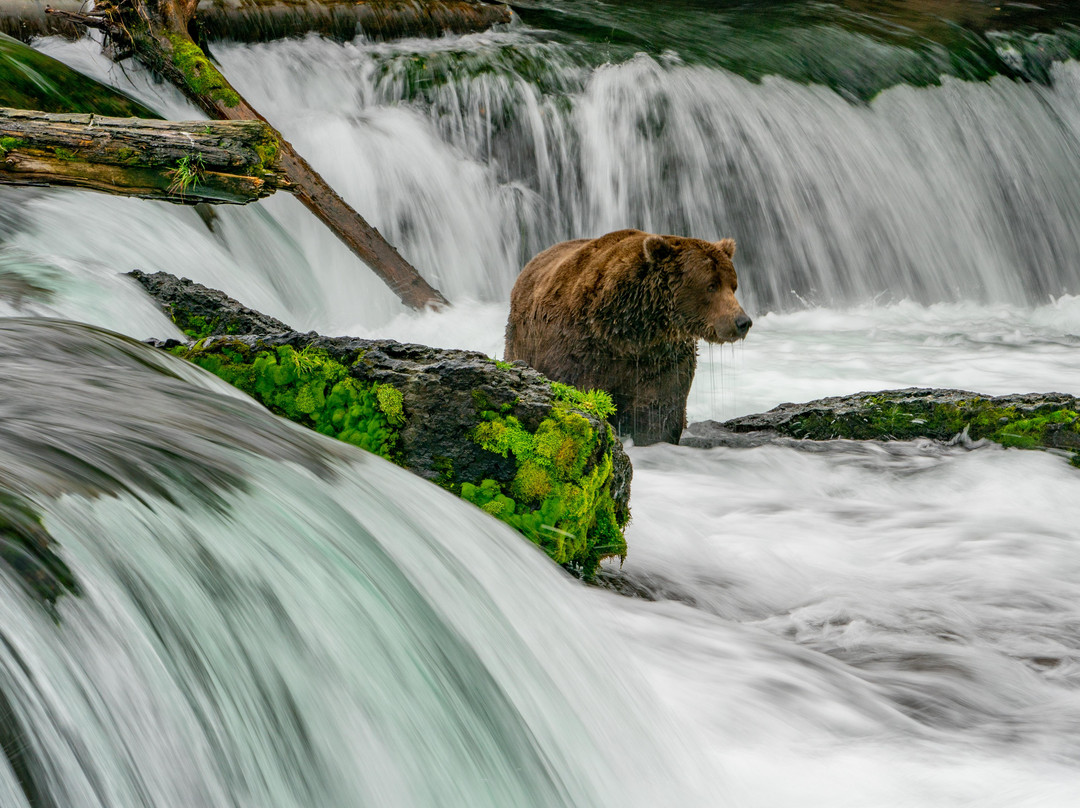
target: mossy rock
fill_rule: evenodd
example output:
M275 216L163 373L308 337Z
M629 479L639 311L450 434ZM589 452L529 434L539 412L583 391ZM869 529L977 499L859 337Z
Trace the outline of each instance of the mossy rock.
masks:
M906 440L921 438L949 441L963 435L972 440L990 440L1008 447L1059 450L1069 453L1074 464L1080 456L1080 400L1073 396L1059 393L1036 393L991 397L960 390L924 388L909 388L822 399L803 404L784 404L765 413L737 418L713 427L703 424L692 425L683 443L700 446L737 442L725 440L722 433L745 435L749 433L774 434L803 439Z
M288 332L276 335L208 337L192 344L167 344L172 352L210 371L248 393L276 413L320 432L380 455L453 492L519 530L557 562L588 578L602 559L627 554L623 530L629 518L630 462L605 418L612 405L605 393L588 394L551 382L523 364L505 365L476 352L437 349L385 340L329 338L312 333Z
M253 311L220 292L167 274L132 272L132 276L156 299L164 312L194 341L156 343L217 375L254 397L274 412L306 426L382 456L451 491L516 528L560 564L585 577L593 575L601 559L627 554L623 530L629 518L630 461L606 419L613 407L606 393L584 392L549 380L522 363L497 362L477 352L441 349L382 340L335 338L292 331L283 323Z
M0 33L0 106L60 113L94 113L107 116L121 117L161 118L157 113L124 93L104 85L7 35Z

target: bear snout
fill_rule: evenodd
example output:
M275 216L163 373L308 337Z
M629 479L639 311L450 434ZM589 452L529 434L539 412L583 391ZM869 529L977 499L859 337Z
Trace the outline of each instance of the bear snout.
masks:
M753 323L753 321L744 311L735 318L734 324L739 336L744 338Z

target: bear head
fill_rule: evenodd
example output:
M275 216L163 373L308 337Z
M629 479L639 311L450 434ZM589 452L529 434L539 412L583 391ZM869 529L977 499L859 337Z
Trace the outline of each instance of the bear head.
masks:
M729 238L713 243L698 239L669 236L648 235L643 242L644 258L651 268L665 275L672 295L669 327L674 337L685 339L704 339L711 343L731 342L745 338L752 322L735 297L738 283L732 260L735 253L735 241Z

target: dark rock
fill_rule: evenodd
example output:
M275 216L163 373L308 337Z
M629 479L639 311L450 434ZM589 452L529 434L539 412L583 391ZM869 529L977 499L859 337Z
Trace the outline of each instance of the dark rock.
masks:
M737 432L729 428L724 424L713 420L691 423L681 436L679 445L697 448L713 448L719 446L726 446L732 448L751 448L774 442L780 434L774 430L767 430L743 432Z
M475 503L523 532L560 562L590 575L601 558L626 554L621 530L629 518L630 460L601 412L589 410L589 396L557 385L522 363L502 363L476 352L292 331L283 324L246 308L220 292L165 274L132 273L178 325L198 320L210 323L216 336L201 336L196 344L153 343L216 373L255 397L272 410L316 430L373 451ZM481 432L516 431L525 448L495 450ZM333 404L336 380L346 374L353 383L349 407ZM389 387L396 391L394 413L387 412L381 397Z
M780 436L816 440L848 439L859 440L911 440L919 437L948 442L961 435L973 440L986 439L1017 448L1048 448L1080 452L1080 399L1063 393L1035 393L990 397L963 390L924 388L909 388L826 398L802 404L785 403L767 412L732 419L724 423L703 422L690 425L681 443L706 448L713 446L759 445Z
M137 269L127 273L143 286L159 305L163 312L186 334L194 340L214 335L239 335L268 334L292 331L291 327L277 319L248 308L222 292L209 288L185 278L180 278L164 272L148 274Z
M70 570L56 552L57 547L52 538L42 525L40 516L26 499L10 491L0 488L0 560L11 569L31 593L51 610L58 598L65 593L78 594L79 589Z

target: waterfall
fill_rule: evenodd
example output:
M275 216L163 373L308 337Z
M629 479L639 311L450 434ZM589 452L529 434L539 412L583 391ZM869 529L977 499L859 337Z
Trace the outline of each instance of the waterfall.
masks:
M627 227L738 240L741 290L755 312L899 301L1039 304L1080 290L1080 266L1072 259L1080 246L1080 64L1060 61L1047 68L1048 84L1001 77L980 83L945 77L938 86L890 86L865 102L851 101L830 89L774 76L753 81L714 66L685 63L672 53L600 64L591 49L518 29L507 32L382 44L294 40L262 45L219 44L214 50L237 85L401 251L453 300L504 301L523 262L551 242ZM32 203L39 228L8 240L31 253L93 261L107 254L113 268L167 269L225 289L297 326L333 331L384 323L401 309L392 296L290 198L273 198L256 210L219 210L213 233L192 213L130 200L103 199L89 218L76 194L49 194ZM94 44L52 45L53 53L106 80L128 82L94 53ZM173 117L192 117L182 101L134 70L135 93ZM59 246L43 223L70 234Z
M441 313L412 314L290 197L203 217L191 209L77 192L0 190L0 503L0 804L17 808L299 808L303 806L707 806L841 808L1070 808L1077 802L1079 473L1058 455L968 444L840 442L736 448L629 447L635 471L628 558L604 589L570 581L516 534L388 463L277 420L214 378L129 339L180 335L122 271L164 270L214 286L298 328L500 352L509 291L524 261L552 242L628 226L738 242L739 295L756 320L746 344L703 349L689 407L691 421L759 411L783 401L910 385L962 387L988 394L1054 389L1080 394L1080 41L1064 3L1051 3L1055 24L1026 34L1040 12L1025 4L956 3L982 21L978 34L904 8L903 24L883 24L864 2L749 5L706 2L523 0L534 21L479 35L393 42L292 40L259 45L212 43L213 52L240 90L456 305ZM180 96L129 61L122 70L102 59L96 42L42 41L38 47L178 120L199 116ZM52 537L53 566L11 551L6 520L13 507ZM49 603L40 591L65 567L77 587Z

